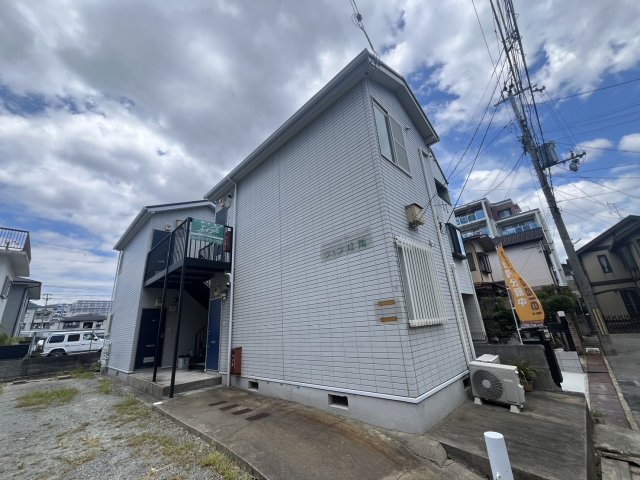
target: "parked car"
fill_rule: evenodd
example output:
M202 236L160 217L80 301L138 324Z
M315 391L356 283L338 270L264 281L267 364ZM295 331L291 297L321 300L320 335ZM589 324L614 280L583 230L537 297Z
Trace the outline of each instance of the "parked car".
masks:
M100 338L92 331L70 331L66 332L52 333L43 341L38 342L38 350L41 350L43 356L58 356L70 354L92 352L97 352L101 351L105 340Z

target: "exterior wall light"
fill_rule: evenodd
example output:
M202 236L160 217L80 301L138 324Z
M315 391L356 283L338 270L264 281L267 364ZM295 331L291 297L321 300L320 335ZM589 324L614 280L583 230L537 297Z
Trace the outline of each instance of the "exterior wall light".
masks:
M405 207L405 210L409 224L409 229L416 229L420 225L424 225L424 208L417 204L413 203Z

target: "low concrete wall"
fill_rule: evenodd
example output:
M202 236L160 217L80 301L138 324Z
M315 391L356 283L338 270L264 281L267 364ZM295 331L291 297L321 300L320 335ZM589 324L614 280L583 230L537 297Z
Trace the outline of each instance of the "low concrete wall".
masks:
M477 356L485 354L499 355L501 364L508 364L512 361L527 361L532 367L540 369L544 372L539 374L534 381L534 389L545 391L562 391L554 383L545 354L543 345L511 345L489 344L474 344L475 351Z
M58 357L39 357L0 361L0 381L11 381L19 378L39 376L83 368L89 368L100 360L100 353L93 352L91 353L77 354Z
M29 350L29 344L22 344L20 345L4 345L0 346L0 360L19 359L23 359L27 354Z

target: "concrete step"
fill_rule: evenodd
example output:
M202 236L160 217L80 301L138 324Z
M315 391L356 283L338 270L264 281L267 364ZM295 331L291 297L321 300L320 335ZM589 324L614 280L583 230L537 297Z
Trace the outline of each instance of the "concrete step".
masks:
M169 383L165 381L154 383L148 380L129 375L126 382L132 387L139 391L147 394L159 400L169 397L170 391L170 387ZM195 379L191 381L176 381L174 392L176 394L208 387L212 387L221 384L221 376L217 375L212 375L205 378Z

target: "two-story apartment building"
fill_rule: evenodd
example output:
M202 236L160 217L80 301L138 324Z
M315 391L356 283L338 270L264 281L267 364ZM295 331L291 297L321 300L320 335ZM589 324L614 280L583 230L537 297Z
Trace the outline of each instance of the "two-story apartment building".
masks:
M448 223L452 215L447 182L430 147L439 139L405 80L365 50L275 132L204 196L210 207L188 212L188 220L166 237L168 247L157 256L149 224L136 219L116 246L123 257L115 288L108 369L127 375L161 350L155 348L140 354L144 310L167 303L158 300L164 284L175 293L206 280L209 286L209 305L204 324L207 328L206 370L220 374L229 385L295 401L389 428L411 432L424 432L465 400L463 381L468 374L467 364L475 358L473 341L486 338L461 238L455 225ZM162 359L190 353L202 315L182 312L187 297L178 295L174 320L167 318ZM147 218L146 222L164 223L170 217Z
M30 272L31 252L30 235L28 231L19 230L8 228L0 228L0 331L10 336L17 336L24 320L29 300L35 300L40 299L41 283L28 278Z
M592 289L601 310L604 316L617 315L626 315L636 318L640 317L640 216L631 214L580 248L576 252L587 275Z
M501 244L514 265L525 277L530 285L535 288L547 285L566 285L563 269L553 243L552 237L545 220L539 209L523 210L510 199L494 203L485 198L455 208L456 223L461 231L475 286L505 281L494 247Z

